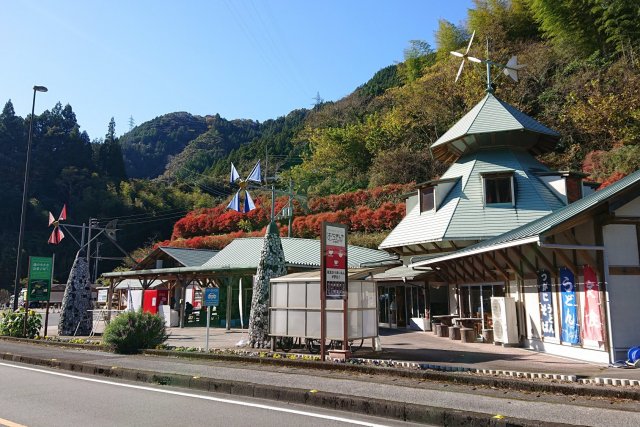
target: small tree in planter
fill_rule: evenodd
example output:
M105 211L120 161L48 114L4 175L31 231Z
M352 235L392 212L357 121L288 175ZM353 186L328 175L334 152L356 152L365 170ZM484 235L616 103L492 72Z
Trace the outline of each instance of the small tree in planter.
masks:
M126 312L118 316L106 326L103 336L103 344L118 353L125 354L133 354L138 352L143 349L154 348L164 343L168 338L164 321L161 317L147 312L138 311L136 312Z

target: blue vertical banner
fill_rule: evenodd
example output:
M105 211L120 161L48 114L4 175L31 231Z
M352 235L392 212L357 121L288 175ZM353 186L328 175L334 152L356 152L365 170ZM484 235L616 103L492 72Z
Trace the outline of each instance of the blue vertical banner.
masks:
M552 298L552 289L550 273L546 270L540 270L538 273L538 288L540 304L540 310L542 333L543 337L555 337L555 322Z
M578 344L580 337L578 321L576 296L575 287L575 279L573 274L567 267L562 267L560 270L560 279L562 307L562 329L561 338L563 342L574 344Z

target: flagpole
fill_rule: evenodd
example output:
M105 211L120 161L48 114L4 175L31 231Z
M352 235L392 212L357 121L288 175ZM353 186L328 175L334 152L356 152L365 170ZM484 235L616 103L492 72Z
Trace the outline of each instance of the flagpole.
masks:
M55 250L52 255L52 265L51 272L50 287L49 296L46 305L45 319L44 328L44 332L43 337L47 337L48 320L49 314L50 302L51 296L51 292L54 282L55 256Z

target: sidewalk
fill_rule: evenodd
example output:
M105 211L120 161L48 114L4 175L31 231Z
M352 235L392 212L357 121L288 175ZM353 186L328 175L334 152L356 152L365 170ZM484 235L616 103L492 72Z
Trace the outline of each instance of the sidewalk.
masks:
M640 381L640 369L623 369L585 362L514 347L506 347L480 343L465 343L435 336L432 332L380 328L380 335L383 351L373 353L370 340L365 340L363 347L353 355L357 358L391 360L399 362L408 362L466 369L496 371L518 372L572 376L585 379L607 378ZM195 327L177 328L167 328L170 335L167 346L186 347L204 348L206 331L205 327ZM248 338L246 329L236 329L210 328L209 349L229 349L238 348L237 343ZM55 313L49 321L48 336L57 336L57 317ZM103 330L104 324L96 324L96 330L99 334ZM290 353L307 353L304 349L294 349ZM99 335L92 339L100 339Z
M505 371L570 375L586 378L604 377L609 378L621 378L640 381L640 369L622 369L565 358L514 347L506 347L481 343L465 343L438 337L429 332L380 329L382 348L382 352L373 352L370 340L365 340L363 348L355 353L354 357L361 358L389 360L484 370ZM169 346L195 347L204 348L206 328L170 328ZM246 330L234 329L228 331L213 327L210 331L209 346L212 349L238 348L236 344L247 337ZM307 353L304 349L293 348L292 353Z

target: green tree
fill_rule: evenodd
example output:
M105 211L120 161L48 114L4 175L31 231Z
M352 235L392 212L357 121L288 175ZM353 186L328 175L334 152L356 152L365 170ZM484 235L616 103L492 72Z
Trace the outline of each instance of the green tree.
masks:
M103 142L97 145L96 165L100 173L111 180L118 182L126 179L126 174L123 156L119 141L114 130L116 125L113 116L108 125L108 130Z
M400 74L403 80L408 83L412 82L422 76L426 67L433 64L435 60L435 54L432 48L426 41L418 40L410 40L410 46L404 50L404 62L399 67Z
M460 49L468 39L468 35L465 30L444 19L439 20L438 28L435 33L435 37L437 50L437 55L438 59L442 60L449 57L450 51L454 51Z

